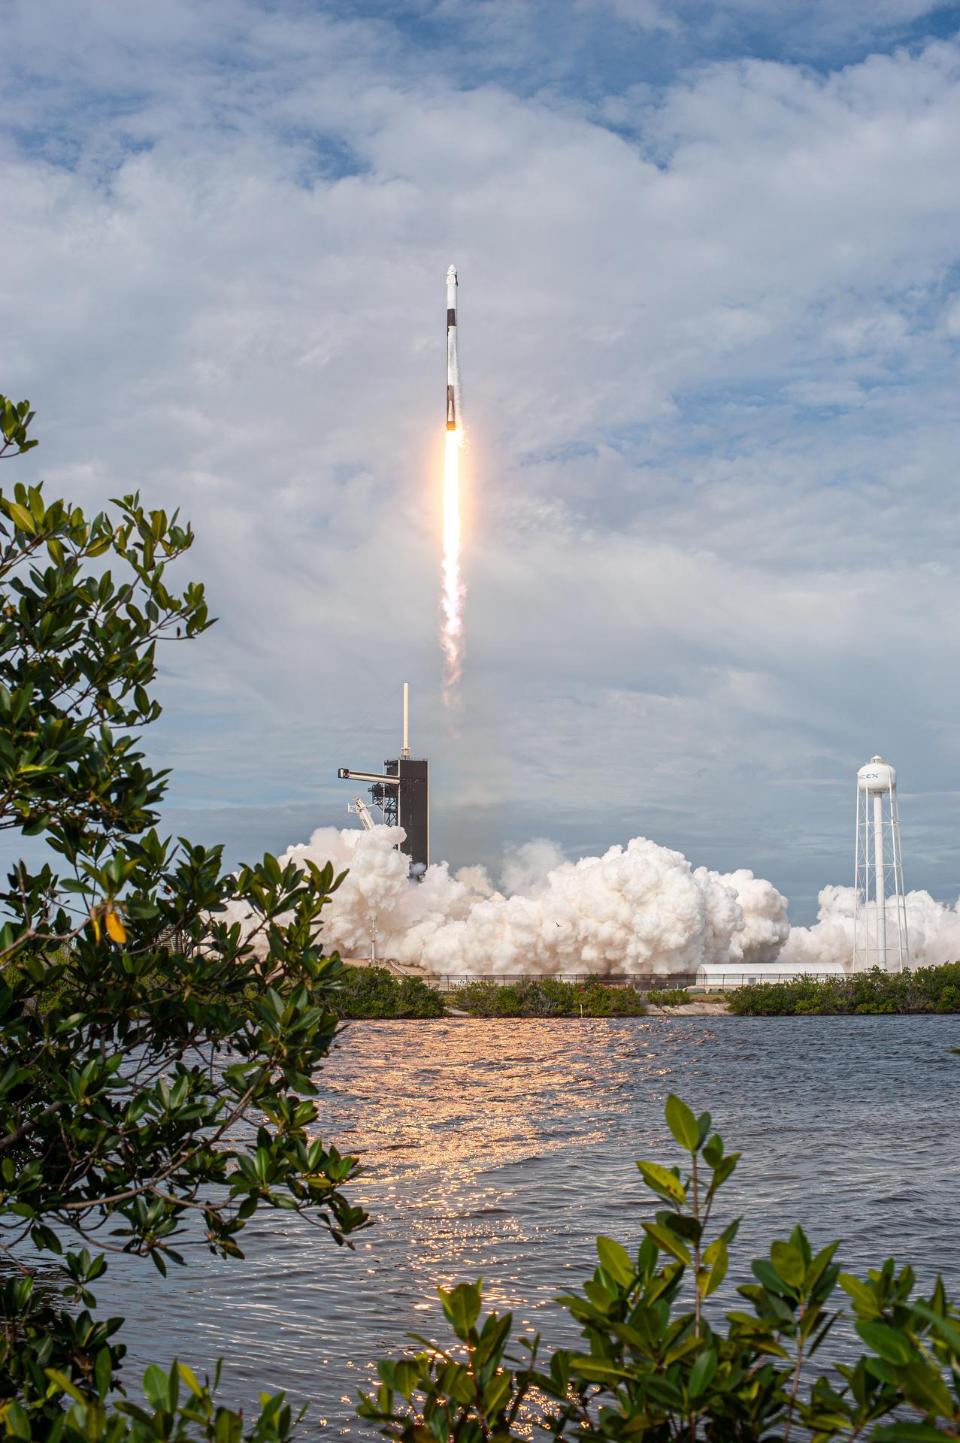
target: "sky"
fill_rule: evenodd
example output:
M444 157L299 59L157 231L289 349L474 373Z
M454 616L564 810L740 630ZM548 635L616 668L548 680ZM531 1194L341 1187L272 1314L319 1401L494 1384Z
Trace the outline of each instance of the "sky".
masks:
M309 0L7 0L0 92L2 391L35 404L40 445L15 473L92 508L128 490L192 520L198 539L179 576L205 580L217 626L196 643L164 649L151 758L175 769L164 826L202 841L224 840L231 862L306 839L315 826L349 824L338 766L374 769L399 746L401 681L413 686L413 750L431 758L434 857L496 866L506 847L550 837L572 858L643 834L719 871L748 866L789 895L793 920L809 921L821 885L851 882L856 768L877 751L898 766L906 882L949 900L960 890L960 614L957 599L960 336L960 7L919 0L725 0L439 0L322 4ZM439 645L439 478L444 402L444 275L458 265L466 443L466 662L458 707L443 708Z

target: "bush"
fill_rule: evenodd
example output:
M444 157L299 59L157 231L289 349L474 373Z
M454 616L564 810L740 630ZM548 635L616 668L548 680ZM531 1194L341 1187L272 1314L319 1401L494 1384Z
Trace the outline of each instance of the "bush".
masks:
M168 775L150 767L140 749L142 732L162 711L152 692L160 643L198 637L210 623L201 584L170 591L170 568L193 542L190 528L131 494L92 518L63 500L46 501L40 485L0 494L0 827L44 840L43 863L16 862L0 894L0 1431L19 1440L171 1437L240 1438L241 1417L219 1408L186 1365L148 1369L145 1387L152 1418L122 1400L123 1318L96 1319L94 1290L112 1250L138 1255L162 1272L185 1261L181 1248L192 1232L219 1258L240 1258L243 1229L260 1209L296 1211L341 1243L368 1221L345 1191L359 1164L317 1137L314 1076L337 1035L333 1007L344 968L323 953L317 938L323 907L341 880L327 867L282 865L272 856L225 874L220 849L162 838L155 829ZM31 450L29 405L0 398L0 458ZM286 1436L291 1411L275 1399L250 1424L260 1443ZM250 917L249 934L225 916L230 903Z
M726 1278L740 1219L718 1226L713 1217L718 1195L736 1167L739 1154L727 1153L706 1112L698 1117L677 1096L666 1102L666 1121L686 1160L685 1170L647 1161L637 1163L644 1183L660 1202L635 1251L606 1236L596 1239L598 1266L589 1282L558 1299L579 1328L583 1344L548 1351L538 1333L514 1337L512 1314L483 1313L480 1281L438 1290L453 1340L443 1344L417 1337L417 1352L379 1362L380 1386L360 1399L359 1415L397 1443L494 1443L546 1435L591 1443L698 1443L749 1443L868 1438L878 1443L940 1443L960 1436L960 1309L949 1300L939 1277L929 1295L916 1295L913 1271L888 1259L864 1278L840 1270L835 1241L815 1252L799 1226L751 1263L752 1281L740 1285L723 1315L711 1300ZM821 1350L840 1319L865 1351L841 1364L820 1364Z
M588 1016L642 1016L647 1011L639 993L632 987L610 987L594 979L584 984L567 983L553 978L520 978L508 984L498 984L486 981L467 984L453 995L454 1006L476 1016L490 1017L567 1016Z
M686 989L680 988L673 989L653 989L647 994L646 999L649 1004L661 1007L673 1007L683 1005L691 1001L690 995Z
M411 977L397 977L382 967L346 967L333 1007L337 1016L343 1019L439 1018L445 1015L444 1002L439 993L419 978Z
M818 982L806 975L786 982L749 984L729 993L729 1010L740 1015L784 1016L789 1015L868 1015L960 1012L960 962L890 974L878 969Z

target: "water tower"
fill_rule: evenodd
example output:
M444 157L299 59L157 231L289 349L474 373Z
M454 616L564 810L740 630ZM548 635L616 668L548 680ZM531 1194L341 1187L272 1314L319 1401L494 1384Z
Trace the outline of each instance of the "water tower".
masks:
M904 892L895 768L879 756L874 756L857 773L857 801L854 938L853 964L855 972L877 967L888 972L898 972L909 965L906 909Z

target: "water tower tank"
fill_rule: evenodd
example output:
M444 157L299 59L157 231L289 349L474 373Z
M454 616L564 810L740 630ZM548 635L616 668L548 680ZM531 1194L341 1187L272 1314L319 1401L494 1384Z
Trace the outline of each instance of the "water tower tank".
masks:
M860 791L872 794L887 793L896 785L896 772L894 767L878 755L874 755L867 764L861 767L858 772L858 786Z

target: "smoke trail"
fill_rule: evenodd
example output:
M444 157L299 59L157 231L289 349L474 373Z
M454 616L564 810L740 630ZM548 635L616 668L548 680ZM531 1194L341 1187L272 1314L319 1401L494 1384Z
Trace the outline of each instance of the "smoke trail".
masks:
M461 572L461 506L460 453L462 445L462 429L445 431L443 490L443 541L441 611L442 615L441 642L444 655L444 698L449 704L454 689L462 674L463 642L463 605L465 593Z

